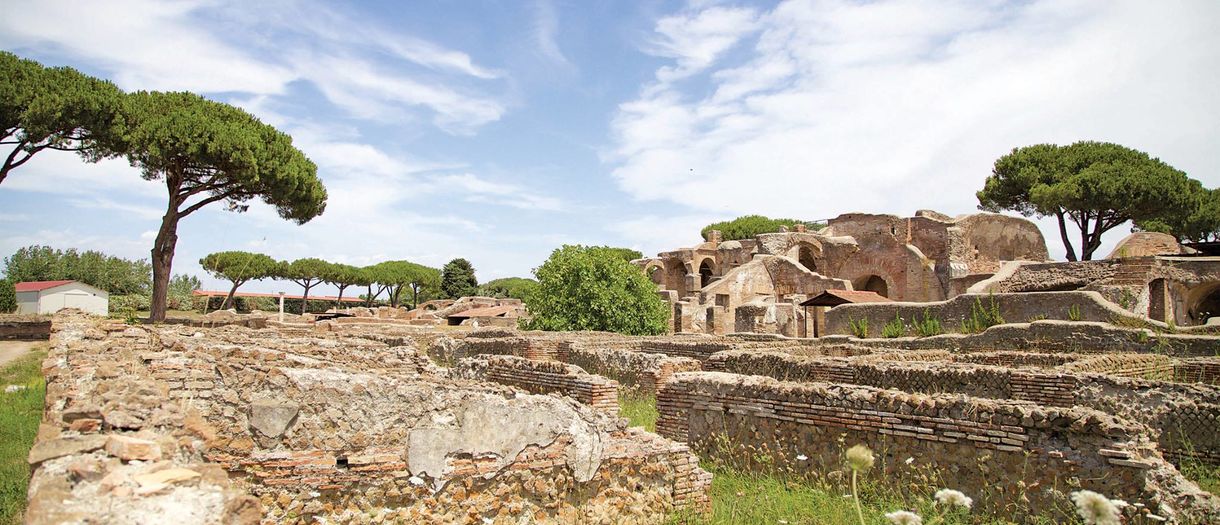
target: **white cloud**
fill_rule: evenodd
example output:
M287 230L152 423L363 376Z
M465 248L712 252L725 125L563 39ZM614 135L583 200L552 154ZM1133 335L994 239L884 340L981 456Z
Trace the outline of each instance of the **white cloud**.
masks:
M533 35L537 48L542 55L556 64L568 68L572 67L571 62L565 57L558 44L557 38L559 27L558 15L553 4L547 0L536 0L533 5L534 13Z
M676 80L698 72L711 65L719 56L737 43L741 38L755 30L757 13L751 9L714 6L702 10L665 17L659 20L656 27L657 37L645 51L658 56L674 58L677 64L673 67L667 66L657 71L657 77L663 81Z
M560 211L564 209L563 203L558 199L533 193L516 185L490 181L469 173L456 175L447 175L435 178L433 182L450 191L456 190L465 195L465 199L470 202L478 202L510 206L528 210Z
M504 105L482 91L502 73L475 64L469 55L421 39L388 31L373 21L356 19L339 13L320 2L300 1L254 3L202 0L163 2L140 0L100 3L84 3L47 0L12 10L0 19L0 48L29 49L78 58L105 71L124 89L185 90L206 93L242 93L265 97L284 95L290 83L303 79L316 85L330 101L358 118L381 121L406 121L416 111L430 112L436 126L451 133L465 134L504 115Z
M670 201L690 208L736 214L754 212L819 219L851 211L909 213L924 207L955 214L974 210L975 196L995 159L1017 145L1090 139L1119 142L1158 156L1214 188L1220 181L1220 158L1214 155L1220 133L1220 103L1206 87L1220 84L1220 34L1210 29L1220 17L1220 4L1199 1L1163 3L1094 1L1009 3L942 0L937 2L866 2L830 1L787 1L757 17L757 35L735 45L751 47L747 56L731 60L723 55L740 25L704 22L709 17L725 18L722 7L714 6L658 21L658 38L669 43L674 63L657 70L659 81L641 87L639 98L622 104L612 124L613 148L605 155L621 188L637 199ZM694 86L666 82L668 75L704 72L709 84ZM709 42L674 35L720 34L705 27L722 27L729 35ZM1059 244L1057 231L1044 230L1052 250Z

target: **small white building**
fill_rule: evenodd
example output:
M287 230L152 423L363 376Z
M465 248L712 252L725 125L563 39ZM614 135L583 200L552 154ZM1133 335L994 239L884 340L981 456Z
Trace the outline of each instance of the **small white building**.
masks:
M30 314L52 314L64 308L75 308L92 315L108 316L108 292L80 282L71 280L61 280L59 281L45 281L23 282L15 284L16 299L18 306L17 313Z

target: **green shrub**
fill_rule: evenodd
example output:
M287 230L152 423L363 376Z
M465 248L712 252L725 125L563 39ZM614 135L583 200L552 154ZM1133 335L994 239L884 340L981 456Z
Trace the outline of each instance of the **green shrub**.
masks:
M895 338L904 336L906 333L906 326L903 320L896 313L895 318L883 326L881 333L882 337L887 338Z
M970 317L961 321L961 332L966 333L980 333L984 331L989 327L1001 324L1005 322L1001 314L998 302L994 296L989 296L988 302L985 306L981 298L977 298L972 306Z
M868 318L863 318L858 321L849 318L849 323L852 333L855 337L863 339L868 338L869 330Z
M938 335L943 334L943 327L940 319L931 315L929 310L925 309L921 317L919 316L915 317L912 322L912 326L918 336L923 337Z
M700 233L706 241L711 230L719 230L724 241L733 240L750 239L759 234L780 232L781 227L791 228L799 224L804 224L811 232L823 228L823 224L792 219L774 219L759 215L747 215L732 220L714 223L704 227Z
M611 248L565 245L554 252L535 272L538 282L537 287L528 294L525 301L533 318L525 325L532 329L555 331L584 330L610 331L632 335L656 335L668 332L669 308L657 293L656 285L617 251Z
M0 279L0 313L11 313L16 311L17 307L14 284L13 282L7 279Z
M129 312L148 311L150 307L151 299L148 295L133 294L129 295L109 295L109 309L112 314L117 315Z

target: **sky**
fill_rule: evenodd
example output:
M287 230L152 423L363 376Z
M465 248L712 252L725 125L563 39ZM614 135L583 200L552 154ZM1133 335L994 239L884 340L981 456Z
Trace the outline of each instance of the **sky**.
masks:
M364 2L195 0L78 2L1 0L0 48L51 66L71 66L131 90L192 91L242 108L293 137L295 145L314 161L330 196L325 214L301 226L281 219L265 204L237 214L215 204L182 220L173 271L200 276L208 289L224 288L197 265L205 254L225 250L258 251L286 261L305 256L358 265L400 258L437 267L458 256L471 260L480 280L527 275L561 244L623 245L650 254L696 244L702 225L747 214L820 220L851 211L911 215L922 208L954 215L977 211L976 196L995 159L1021 145L1107 140L1145 151L1212 187L1220 186L1220 20L1220 3L1213 0L891 1L678 2L575 0ZM123 159L86 164L70 153L42 152L0 184L0 255L31 244L98 250L128 258L147 258L167 201L164 185L143 180ZM1054 259L1065 253L1052 221L1038 220ZM242 287L249 291L298 291L291 283L268 281ZM1122 226L1106 235L1101 256L1130 230Z

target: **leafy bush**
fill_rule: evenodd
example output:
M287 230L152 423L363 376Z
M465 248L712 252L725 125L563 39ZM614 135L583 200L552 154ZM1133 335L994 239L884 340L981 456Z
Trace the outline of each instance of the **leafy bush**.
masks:
M7 279L0 279L0 313L9 313L14 312L17 308L14 283Z
M667 332L669 314L667 306L657 293L655 284L614 250L601 247L566 245L556 250L534 273L538 279L538 287L526 297L526 303L534 318L524 324L527 328L556 331L573 330L593 330L610 331L633 335L657 335Z
M113 314L118 314L126 312L148 311L150 307L151 299L148 295L133 294L129 295L109 295L109 311Z
M943 327L940 319L930 315L930 311L926 309L921 316L915 317L912 322L912 326L918 336L923 337L938 335L943 334Z
M863 339L868 338L869 330L868 318L863 318L857 321L849 318L849 323L852 333L855 337Z
M796 224L804 224L809 230L814 231L821 229L824 225L816 223L792 219L774 219L759 215L749 215L736 218L730 221L724 221L711 224L702 229L701 234L706 241L711 230L720 230L723 241L749 239L759 234L766 233L775 233L780 231L781 227L793 228Z
M510 277L489 281L480 286L479 291L479 295L501 298L512 298L524 300L529 293L539 285L536 280L526 278Z
M1000 312L1000 307L994 296L989 296L988 304L984 305L980 298L976 298L975 302L972 306L970 317L962 321L960 330L964 333L980 333L984 331L989 327L1001 324L1005 322Z

